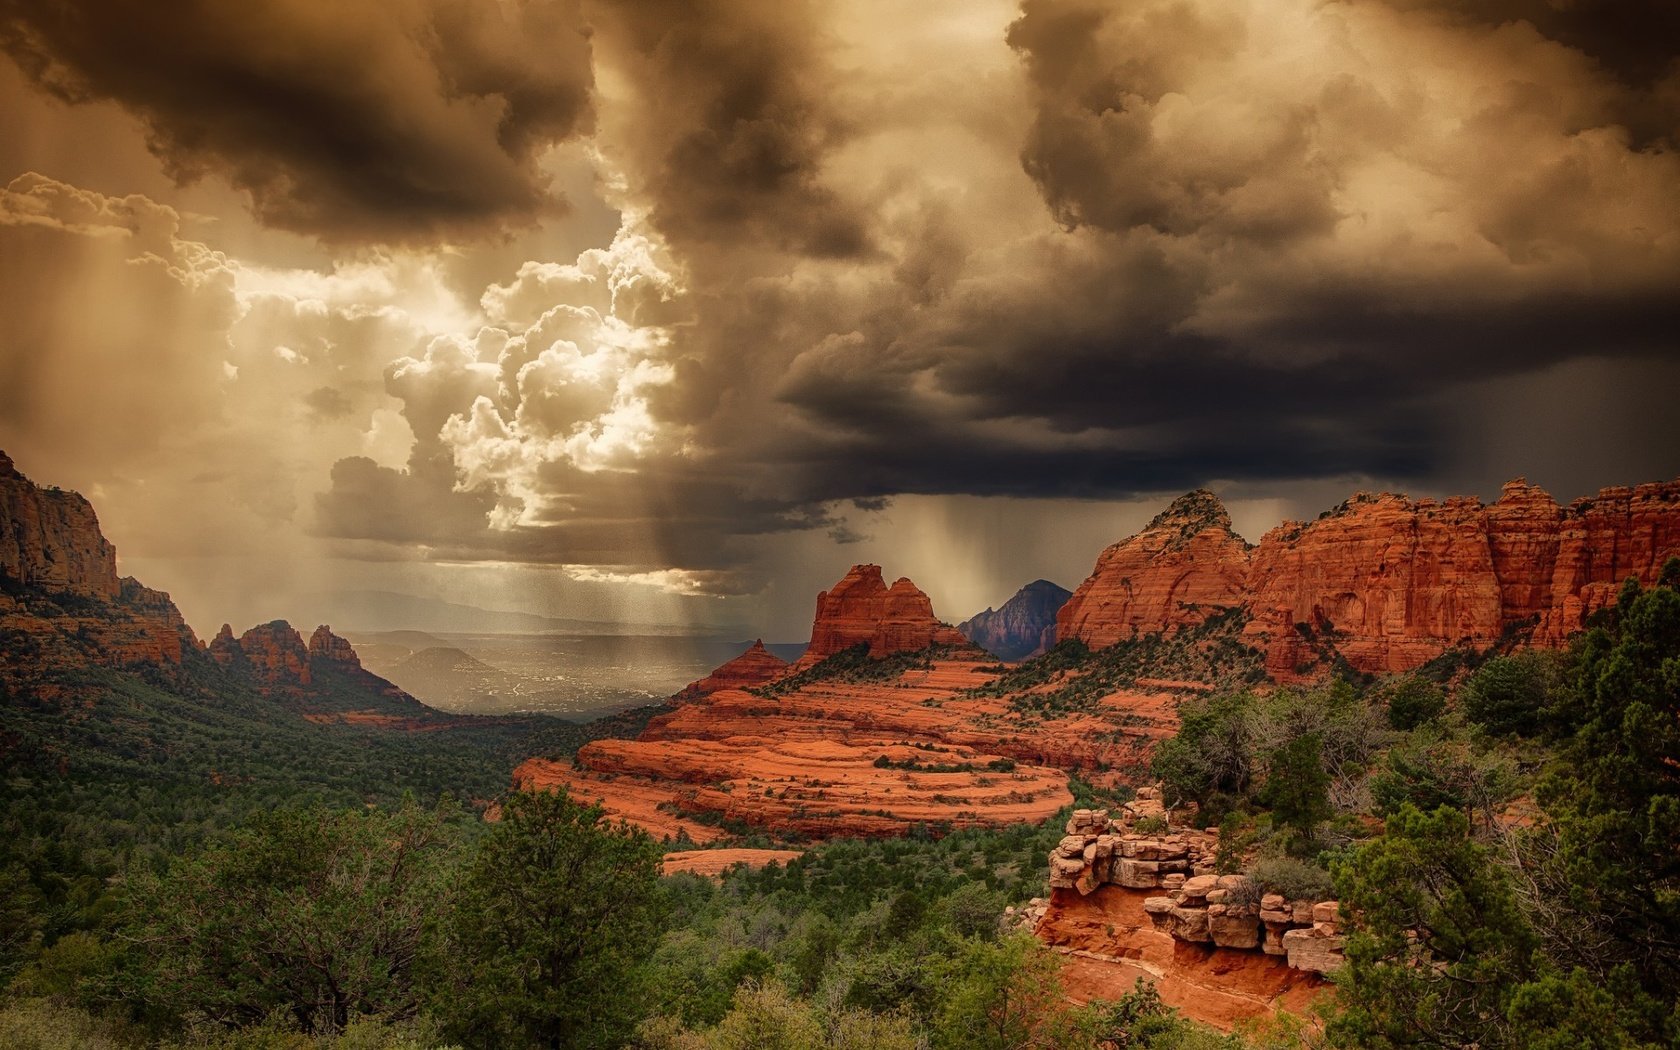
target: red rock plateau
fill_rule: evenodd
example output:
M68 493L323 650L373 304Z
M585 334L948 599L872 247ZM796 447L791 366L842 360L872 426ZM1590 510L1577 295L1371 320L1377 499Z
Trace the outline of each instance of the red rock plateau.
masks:
M934 645L963 645L967 642L959 632L935 618L930 598L907 578L899 578L890 588L885 585L879 565L855 565L832 589L819 593L809 648L794 666L795 672L811 667L823 659L850 648L866 644L872 657L880 657L894 652L919 650Z
M1560 646L1592 612L1610 603L1626 577L1653 583L1667 557L1680 554L1680 481L1610 488L1561 508L1544 491L1519 479L1508 483L1492 506L1470 497L1412 501L1403 496L1358 494L1312 523L1285 522L1251 547L1232 532L1226 511L1213 494L1200 490L1180 498L1140 533L1103 551L1095 570L1058 613L1058 639L1078 638L1096 649L1144 634L1169 633L1202 623L1215 612L1239 607L1247 618L1245 640L1264 650L1268 674L1282 682L1312 675L1333 652L1364 673L1412 670L1455 646L1486 648L1503 641Z
M705 677L690 684L672 698L674 702L681 703L699 699L725 689L748 689L767 683L782 675L790 667L788 663L766 649L761 639L755 641L745 652L719 666Z
M929 601L911 582L901 579L890 591L913 597L888 603L878 567L858 566L820 600L813 634L836 660L794 664L781 678L757 690L719 689L654 718L636 740L600 739L580 748L573 762L531 758L515 774L521 784L534 787L562 786L659 835L675 839L680 831L698 843L723 839L721 829L761 828L813 837L899 835L918 825L967 826L1042 820L1070 802L1064 770L1116 768L1140 761L1154 740L1172 730L1180 690L1173 686L1114 690L1087 710L1057 714L1034 710L987 691L1001 673L994 659L935 620ZM891 657L895 646L916 646L889 659L848 661L847 652L866 642Z
M771 863L785 864L803 855L801 850L788 850L734 848L719 848L707 850L677 851L665 854L662 869L664 874L688 873L712 877L718 876L735 865L742 864L754 869L761 868Z

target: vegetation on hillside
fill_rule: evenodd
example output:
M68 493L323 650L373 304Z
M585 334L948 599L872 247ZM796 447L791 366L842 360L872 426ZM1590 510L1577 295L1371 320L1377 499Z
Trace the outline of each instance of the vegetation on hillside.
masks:
M1350 1047L1653 1048L1680 1044L1680 560L1653 589L1629 585L1567 652L1497 654L1446 687L1428 675L1208 696L1185 703L1179 733L1156 749L1154 767L1170 802L1221 826L1220 869L1249 871L1267 890L1299 898L1339 897L1348 958L1323 1019L1224 1036L1176 1017L1146 985L1083 1008L1066 1000L1057 956L1000 920L1005 906L1044 893L1045 854L1062 834L1062 816L1039 825L819 845L785 866L733 870L718 880L657 874L661 846L561 794L506 798L496 824L443 797L437 780L486 778L486 755L452 734L382 735L277 719L272 741L227 734L260 698L232 695L221 708L135 680L91 679L144 730L93 717L51 738L87 766L34 761L8 771L0 896L0 1044L39 1047L638 1047L654 1050L851 1047L1128 1048ZM223 764L245 782L212 782L201 759L236 739L251 749ZM1080 805L1116 802L1075 781Z

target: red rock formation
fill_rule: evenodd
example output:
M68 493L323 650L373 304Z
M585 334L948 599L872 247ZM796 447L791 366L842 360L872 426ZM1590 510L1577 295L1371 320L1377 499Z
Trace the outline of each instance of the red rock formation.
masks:
M13 460L0 451L0 577L8 577L26 587L50 593L60 593L110 601L120 597L121 585L115 570L115 548L103 537L91 504L77 493L37 487L14 468Z
M326 660L355 669L361 669L361 662L353 646L348 640L334 634L328 625L319 625L313 633L308 644L308 652L311 658Z
M1178 498L1140 533L1103 551L1093 572L1057 613L1058 638L1079 638L1092 647L1102 647L1143 634L1160 633L1201 622L1212 612L1243 603L1248 572L1248 546L1232 531L1229 515L1216 496L1202 489Z
M308 650L300 634L283 619L250 628L239 637L238 645L251 678L265 689L292 689L310 684L313 679Z
M855 565L833 588L818 595L810 645L793 670L803 670L840 651L865 643L874 657L895 652L922 649L934 644L963 646L967 642L960 633L935 618L929 597L906 578L900 578L888 589L878 565Z
M675 702L684 703L699 699L724 689L749 689L777 678L787 670L790 664L766 649L761 639L755 641L745 652L719 666L704 678L692 682L672 698Z
M1266 651L1268 673L1285 681L1311 672L1331 649L1361 672L1391 672L1411 669L1457 645L1486 648L1512 632L1530 631L1533 644L1561 645L1593 611L1613 601L1624 578L1654 582L1666 558L1680 553L1680 481L1610 489L1561 509L1541 490L1519 479L1509 483L1491 507L1467 497L1412 502L1401 495L1360 493L1313 523L1287 522L1268 532L1256 548L1247 548L1230 533L1228 518L1211 493L1193 493L1177 501L1143 532L1104 551L1094 572L1058 615L1058 635L1101 647L1144 633L1169 632L1201 622L1212 609L1241 605L1249 617L1245 637Z

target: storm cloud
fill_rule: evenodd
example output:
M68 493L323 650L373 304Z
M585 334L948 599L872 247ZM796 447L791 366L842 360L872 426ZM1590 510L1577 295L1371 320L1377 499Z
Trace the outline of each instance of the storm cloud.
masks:
M112 100L144 122L150 147L177 179L188 181L215 174L249 193L255 214L269 224L338 241L415 241L478 235L508 223L528 223L559 208L536 161L543 147L589 130L592 121L590 45L576 0L523 0L508 5L459 0L410 0L350 5L314 2L190 3L165 10L134 0L85 0L62 4L9 0L0 4L0 44L39 86L68 101Z
M758 0L481 4L414 0L342 10L268 3L165 18L116 0L47 7L1 2L11 58L72 114L104 99L134 115L167 172L242 189L262 223L315 237L333 261L313 268L242 259L162 200L97 193L37 175L12 184L0 236L40 251L48 270L11 264L1 294L15 317L0 371L33 391L0 414L14 444L62 432L78 388L43 386L54 353L121 375L120 352L154 355L152 399L191 406L130 423L174 448L223 441L213 477L285 479L261 510L274 534L351 561L554 568L574 583L806 605L804 581L912 535L919 550L941 550L931 523L1006 561L1009 536L980 537L955 509L1017 532L1036 508L1101 529L1068 501L1113 507L1117 523L1148 519L1138 503L1209 484L1269 515L1358 486L1490 493L1511 473L1585 486L1680 470L1680 418L1650 409L1651 391L1680 368L1680 82L1670 5L1490 0L1210 0L771 3ZM547 175L557 146L588 168L565 185L617 232L515 262L469 243L526 223L558 242L570 227ZM160 313L76 347L77 316L44 304L40 281L130 302L157 292L190 331L174 340ZM1037 545L1019 572L1074 581L1095 552Z

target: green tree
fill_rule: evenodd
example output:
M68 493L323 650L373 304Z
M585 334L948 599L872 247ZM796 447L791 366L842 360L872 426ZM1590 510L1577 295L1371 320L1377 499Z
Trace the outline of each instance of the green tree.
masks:
M1439 685L1420 675L1407 675L1387 685L1381 692L1381 699L1385 702L1389 727L1403 731L1412 730L1439 717L1446 709L1446 697Z
M1548 949L1563 965L1584 967L1607 986L1618 968L1633 974L1653 1001L1674 1007L1680 987L1680 591L1666 585L1644 591L1635 585L1625 589L1612 624L1589 631L1577 644L1569 685L1556 707L1561 720L1578 728L1562 748L1562 759L1542 783L1537 795L1548 820L1530 835L1524 856L1540 890L1565 902L1570 913L1585 920L1586 929L1564 929L1548 939Z
M505 802L499 819L485 836L461 884L451 932L452 978L436 1005L473 1044L516 1047L588 1048L620 1045L644 1011L642 984L647 962L657 942L666 903L658 884L662 848L643 831L605 821L602 807L581 805L562 792L512 793Z
M1461 697L1465 715L1494 734L1532 736L1539 734L1549 725L1551 718L1549 708L1552 686L1556 679L1555 659L1551 654L1529 650L1491 658L1465 683Z
M450 804L427 810L411 803L395 811L282 810L258 815L226 839L178 860L163 876L135 872L125 880L123 938L132 948L133 964L120 978L125 994L178 1018L198 1015L229 1026L252 1024L282 1010L305 1032L329 1033L343 1030L357 1015L412 1016L418 1008L417 965L449 903L447 870L454 838L448 825L458 810Z
M1426 815L1408 804L1392 816L1383 837L1363 846L1334 868L1343 924L1347 930L1346 965L1337 980L1341 1010L1327 1030L1335 1045L1364 1048L1477 1046L1485 1050L1522 1046L1507 1015L1515 988L1534 975L1532 960L1536 940L1517 905L1508 874L1487 849L1468 838L1469 823L1461 813L1444 807Z
M1274 819L1290 832L1291 848L1303 852L1309 849L1319 826L1334 814L1328 795L1329 781L1322 759L1323 739L1316 733L1306 733L1276 748L1271 754L1261 801L1272 809Z
M1066 1004L1059 976L1060 961L1028 935L1021 934L992 942L972 940L964 942L957 954L944 964L938 983L942 993L935 1019L935 1046L952 1050L1056 1050L1085 1044L1079 1039L1082 1017Z

